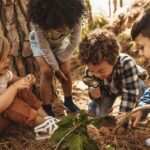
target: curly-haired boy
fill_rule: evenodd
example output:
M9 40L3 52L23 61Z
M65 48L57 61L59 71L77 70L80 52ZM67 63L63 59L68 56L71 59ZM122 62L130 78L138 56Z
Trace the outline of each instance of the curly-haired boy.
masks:
M135 105L138 99L139 92L141 96L145 89L144 81L139 78L140 73L146 71L137 65L132 57L126 54L120 52L121 49L115 35L108 31L104 30L97 29L92 31L85 37L80 45L80 55L79 55L81 62L87 66L86 73L84 78L91 78L99 83L99 86L94 88L89 88L89 95L91 100L89 104L89 111L93 114L97 116L103 116L107 114L109 109L111 108L117 96L121 95L121 99L120 110L121 114L125 114L127 112L131 111Z

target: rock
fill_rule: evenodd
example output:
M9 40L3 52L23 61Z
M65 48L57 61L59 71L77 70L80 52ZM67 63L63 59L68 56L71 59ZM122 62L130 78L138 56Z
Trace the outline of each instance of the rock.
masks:
M145 145L149 147L150 147L150 138L148 138L147 140L146 138Z

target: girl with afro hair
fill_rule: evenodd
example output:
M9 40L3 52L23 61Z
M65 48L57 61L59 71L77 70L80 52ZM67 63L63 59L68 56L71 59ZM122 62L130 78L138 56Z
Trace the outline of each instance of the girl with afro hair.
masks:
M52 97L52 82L54 73L61 83L64 94L64 105L72 112L76 112L79 110L72 100L72 84L70 70L70 57L71 55L77 47L80 41L81 31L81 18L84 13L85 8L82 0L30 0L28 6L28 14L30 19L33 23L33 29L30 34L29 38L34 58L35 57L40 69L40 95L43 100L43 106L44 110L48 113L48 115L54 116L51 105Z

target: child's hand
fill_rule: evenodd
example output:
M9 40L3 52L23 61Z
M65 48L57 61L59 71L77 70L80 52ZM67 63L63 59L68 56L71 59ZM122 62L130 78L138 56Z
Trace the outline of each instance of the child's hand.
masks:
M26 78L21 78L21 79L12 84L12 87L13 85L15 89L16 88L18 90L25 89L29 89L31 84L29 81L28 82Z
M119 112L118 116L116 117L117 121L117 124L119 124L123 122L125 117L126 117L127 113L128 112Z
M97 99L101 97L101 94L100 89L101 88L97 87L96 88L90 87L89 91L92 97L92 98Z
M139 111L135 113L130 117L130 119L131 125L135 128L138 124L142 117L142 113L143 112Z
M28 75L24 77L26 81L30 83L30 84L34 84L36 81L36 79L34 75L32 74L28 74Z

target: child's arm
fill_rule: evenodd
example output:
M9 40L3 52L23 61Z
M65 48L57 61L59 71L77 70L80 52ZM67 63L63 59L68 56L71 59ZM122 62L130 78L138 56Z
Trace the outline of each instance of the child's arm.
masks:
M59 69L59 66L57 61L53 53L52 52L48 42L44 35L43 30L36 26L34 27L35 29L35 37L40 48L43 52L44 53L43 56L49 65L53 67L52 68L56 71L60 70Z
M11 82L10 80L8 84L11 85L12 84L20 79L21 79L21 77L17 77L19 76L13 74L13 76L11 80Z
M150 111L150 110L141 110L143 111L139 111L135 113L131 116L131 119L133 127L136 127L141 119L147 117L147 116ZM144 94L141 98L139 102L137 107L140 106L141 106L145 105L150 104L150 88L146 90Z
M65 62L75 50L79 44L81 37L81 30L82 26L81 21L79 23L75 28L71 34L70 40L70 44L68 44L68 45L64 51L60 52L57 53L57 55L58 59L62 62Z
M0 113L2 112L10 106L14 99L18 91L19 90L27 88L27 89L30 88L31 84L35 83L36 79L35 78L32 74L30 74L26 76L25 77L18 80L8 87L0 96Z
M131 111L134 107L137 100L138 100L139 92L139 86L138 73L137 68L135 62L131 59L127 60L126 60L122 66L122 71L121 69L122 75L122 99L120 107L120 111L123 112L127 112Z
M31 84L31 81L26 78L28 77L25 77L17 81L8 87L0 96L0 113L1 113L9 107L13 101L18 91L19 90L27 88L29 88Z
M137 107L140 106L146 105L150 104L150 88L148 88L145 92L143 96L141 97ZM148 114L150 111L150 110L146 109L148 110L144 110L140 111L142 112L142 118L145 118Z

